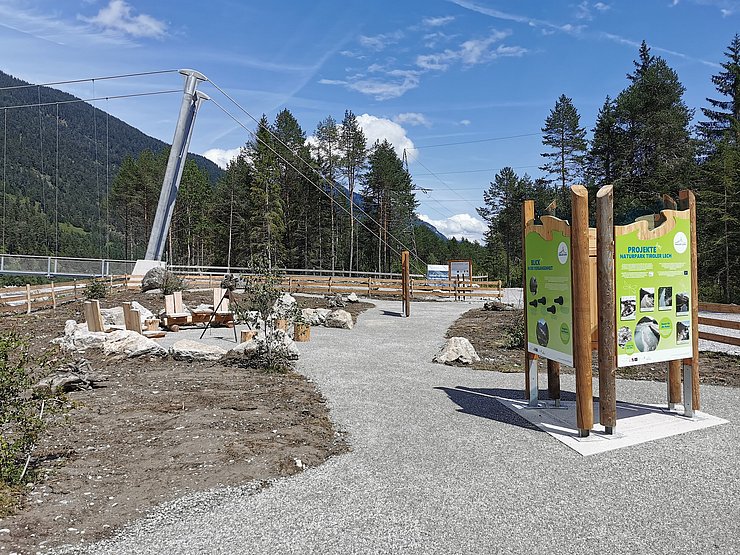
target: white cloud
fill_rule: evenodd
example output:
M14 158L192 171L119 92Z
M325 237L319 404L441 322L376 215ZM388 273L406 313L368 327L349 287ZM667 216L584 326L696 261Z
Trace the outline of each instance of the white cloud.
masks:
M318 83L329 85L341 85L348 89L372 96L377 100L385 100L400 97L408 91L418 87L419 83L419 72L410 70L393 70L385 73L386 78L380 77L367 78L362 75L352 76L345 80L339 80L321 79Z
M384 139L391 143L399 157L402 156L404 149L409 150L414 149L414 144L408 136L406 131L402 126L397 123L385 118L381 118L365 113L357 117L357 122L363 131L367 140L368 146L372 146L376 140L382 142Z
M424 114L412 112L405 113L401 113L393 117L393 121L400 124L407 124L413 126L420 126L431 127L431 123Z
M221 168L226 169L229 162L236 158L239 154L242 148L224 149L213 148L208 150L203 153L203 156L213 162Z
M483 39L472 39L462 42L457 50L447 49L442 52L417 56L416 63L420 68L427 70L446 70L454 63L461 63L466 66L470 66L490 61L502 57L519 57L526 53L527 49L517 46L507 46L500 44L495 48L491 48L494 44L509 36L511 32L493 30L489 36Z
M467 213L461 213L442 220L436 220L424 214L419 214L419 219L432 225L448 238L456 237L458 240L464 238L473 241L477 241L482 244L484 235L487 230L487 225L481 220Z
M105 30L140 38L162 38L166 34L167 26L165 22L146 14L134 15L132 6L123 0L110 0L109 4L101 9L96 16L89 18L79 16L81 20L99 27Z
M444 16L440 17L427 17L422 20L422 24L428 27L438 27L443 26L454 21L455 17L453 16Z
M469 126L471 123L472 122L468 119L462 119L464 120L460 120L459 123L460 124L464 126Z
M610 9L609 5L602 2L596 2L593 7L602 12L606 11Z
M397 43L405 35L400 31L393 31L395 32L370 36L361 35L358 40L362 46L378 51L383 50L386 46Z

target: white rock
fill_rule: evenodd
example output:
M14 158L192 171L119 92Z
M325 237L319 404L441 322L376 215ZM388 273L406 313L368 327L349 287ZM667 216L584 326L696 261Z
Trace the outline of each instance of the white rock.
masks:
M221 359L228 351L219 346L203 344L192 340L184 339L176 342L170 347L170 353L174 359L178 360L195 361L216 361Z
M327 309L320 308L316 309L310 308L306 308L302 310L304 320L312 326L319 326L324 324L327 316L331 313L331 310Z
M353 329L353 322L351 314L344 310L338 309L327 315L325 323L326 327L334 328L349 329Z
M123 307L114 307L112 308L104 309L100 309L100 311L103 321L104 326L124 326L125 324Z
M110 356L115 355L125 355L130 358L142 356L158 356L162 357L167 355L166 349L156 342L148 338L133 331L127 330L118 330L104 335L108 336L102 345L102 349L105 354Z
M448 339L438 353L433 357L432 361L437 363L446 364L450 364L456 362L461 362L465 364L470 364L473 362L479 362L480 358L473 347L467 339L462 337L453 337Z
M53 339L51 343L58 344L64 350L82 352L91 348L100 348L107 339L107 334L103 332L89 332L85 323L79 324L73 320L67 320L65 323L65 335L60 338Z
M287 332L278 329L274 331L270 338L270 345L274 352L275 351L284 350L286 357L290 360L296 360L299 356L299 351L292 338L291 339Z
M347 301L352 303L356 303L359 302L359 299L356 293L352 292L347 297Z
M148 309L134 300L131 304L131 308L134 310L138 310L140 314L140 318L143 326L146 319L150 319L154 317L153 313Z

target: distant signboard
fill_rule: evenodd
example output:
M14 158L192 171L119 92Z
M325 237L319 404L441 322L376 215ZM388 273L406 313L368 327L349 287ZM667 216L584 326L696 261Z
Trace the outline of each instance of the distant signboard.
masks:
M427 280L449 280L449 269L448 265L439 265L427 264Z
M472 260L449 260L449 275L450 279L456 279L459 277L467 281L471 280L472 272Z

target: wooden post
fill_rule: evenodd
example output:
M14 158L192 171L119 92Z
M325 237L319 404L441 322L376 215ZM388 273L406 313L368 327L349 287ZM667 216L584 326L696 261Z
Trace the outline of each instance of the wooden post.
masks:
M548 381L548 395L549 399L555 401L555 406L560 406L561 393L560 382L560 363L552 360L547 359Z
M405 250L402 253L402 289L403 309L405 317L410 317L410 311L410 256L409 251Z
M681 365L680 361L676 360L668 362L668 374L667 397L669 408L673 408L674 405L681 402ZM673 210L677 210L678 208L676 201L668 194L664 194L662 198L665 209Z
M51 285L52 307L54 311L57 307L56 298L55 292L54 283L52 280Z
M530 376L530 354L528 350L527 333L528 328L526 304L526 293L527 289L526 270L527 265L525 244L527 223L534 221L534 200L525 200L522 205L521 236L522 234L522 288L523 302L522 307L524 311L525 342L523 363L525 375L525 398L529 400L530 394L529 380Z
M367 281L368 281L367 288L367 295L369 299L371 296L371 292L372 280L371 276L368 276Z
M330 276L328 282L328 294L331 294L332 284L332 276Z
M26 290L27 310L27 314L31 314L32 310L31 288L30 284L26 284Z
M74 299L76 300L78 299L77 290L77 279L73 280L74 295Z
M593 401L591 347L590 284L589 249L588 191L585 187L577 185L571 187L572 223L571 229L573 312L573 355L576 374L576 402L577 424L581 438L588 436L593 425Z
M691 258L691 335L693 354L691 367L692 394L692 398L691 402L693 410L700 410L700 397L699 382L698 315L699 309L697 264L698 260L697 249L696 204L695 197L692 191L687 189L679 191L679 199L682 209L688 209L690 213L691 237L690 236ZM688 406L689 400L684 398L684 407Z
M616 311L614 261L615 253L613 211L613 185L606 185L597 192L597 271L598 333L599 403L599 414L600 422L605 428L607 434L612 434L616 423Z

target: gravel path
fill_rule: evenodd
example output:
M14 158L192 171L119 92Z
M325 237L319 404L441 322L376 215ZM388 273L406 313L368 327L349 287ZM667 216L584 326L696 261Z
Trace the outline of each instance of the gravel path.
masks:
M377 308L364 313L353 331L313 328L311 342L302 345L301 371L315 381L330 403L333 419L349 435L352 451L254 494L247 488L195 495L164 508L151 519L136 523L115 541L93 546L90 553L337 553L611 553L730 553L740 551L740 491L739 390L708 386L702 388L703 410L731 421L726 425L585 458L514 416L485 394L516 395L507 390L521 391L522 375L481 372L429 363L450 323L470 306L463 303L414 303L410 320L396 316L401 303L377 302ZM665 383L618 381L618 398L639 402L660 402L665 396ZM573 376L562 375L563 390L574 391Z

